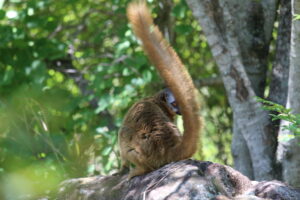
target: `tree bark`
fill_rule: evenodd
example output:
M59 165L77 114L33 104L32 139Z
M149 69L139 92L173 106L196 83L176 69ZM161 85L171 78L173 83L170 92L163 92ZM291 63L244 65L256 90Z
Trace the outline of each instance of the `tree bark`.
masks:
M290 67L288 85L289 85L288 92L288 96L287 103L286 107L291 109L293 114L300 114L300 20L292 20L291 42L290 63ZM277 153L278 160L282 162L283 175L283 179L287 182L294 186L300 187L300 153L300 140L299 135L288 141L283 141L279 140L279 145ZM292 12L293 16L300 15L300 0L292 0ZM294 133L288 130L283 130L283 125L289 125L289 123L285 121L281 121L281 129L279 133L279 138L285 135L294 135Z
M212 52L220 71L225 87L230 104L233 110L234 118L238 127L234 129L239 131L234 134L242 133L242 137L236 137L236 142L240 138L244 139L245 146L243 150L239 150L236 154L243 153L247 154L247 147L249 151L252 165L247 173L250 174L253 167L253 177L257 180L267 180L274 179L275 175L273 166L275 162L276 140L272 131L269 127L269 121L268 112L262 110L260 103L256 102L254 97L263 93L259 88L265 84L266 57L268 53L268 45L270 36L260 32L247 32L244 28L249 25L256 29L268 30L269 35L271 31L266 27L273 27L260 21L257 25L254 23L257 17L262 21L260 12L263 8L257 2L251 1L220 1L214 0L210 1L206 0L199 1L195 0L189 0L187 1L195 17L199 22L206 36ZM249 15L242 16L242 20L237 16L232 17L232 13L243 13L239 10L234 10L234 8L249 9L253 15L248 23L244 23L240 29L241 21L249 17ZM247 76L246 71L247 66L254 68L250 75L251 79ZM245 166L241 166L241 169L249 168L250 163L246 161ZM239 37L239 34L249 36L245 38ZM255 10L260 7L260 11ZM244 155L239 156L241 159ZM240 31L244 33L236 33Z

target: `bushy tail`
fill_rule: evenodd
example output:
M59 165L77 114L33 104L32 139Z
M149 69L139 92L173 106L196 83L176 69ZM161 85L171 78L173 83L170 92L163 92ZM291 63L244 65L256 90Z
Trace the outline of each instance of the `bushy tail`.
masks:
M200 133L201 125L201 121L198 115L200 107L197 101L197 93L192 80L187 70L182 63L180 59L168 42L164 39L162 34L156 25L154 25L151 15L144 1L140 1L131 3L130 4L127 9L127 15L130 22L137 37L142 41L144 50L153 64L157 69L164 80L173 93L180 108L183 116L184 128L183 140L178 152L178 159L184 159L189 157L196 152L198 137Z

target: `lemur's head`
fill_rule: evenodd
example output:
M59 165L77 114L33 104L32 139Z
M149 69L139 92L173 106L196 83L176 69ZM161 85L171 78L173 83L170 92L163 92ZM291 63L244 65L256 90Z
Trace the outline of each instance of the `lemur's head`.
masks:
M169 88L167 88L163 90L165 97L166 102L170 109L175 113L179 115L181 115L180 109L178 104L177 104L174 96L172 92Z

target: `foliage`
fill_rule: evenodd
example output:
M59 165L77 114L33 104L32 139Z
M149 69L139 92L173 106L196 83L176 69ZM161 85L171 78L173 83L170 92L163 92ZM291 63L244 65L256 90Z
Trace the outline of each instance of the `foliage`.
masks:
M272 118L273 122L275 120L283 120L289 122L288 125L283 125L283 130L287 130L291 133L280 138L278 139L283 140L289 140L295 137L296 136L300 137L300 114L292 114L292 113L291 109L286 108L283 106L267 100L257 97L257 101L263 103L263 109L276 112L275 114L270 114Z
M162 82L148 61L127 23L125 15L127 0L100 1L84 0L12 0L0 5L0 174L0 199L16 199L20 197L36 197L45 195L51 195L50 191L63 179L82 176L111 173L119 167L117 151L117 132L123 117L130 105L138 99L154 93L163 87ZM175 31L173 45L187 66L195 81L205 78L217 77L217 71L205 39L197 22L193 20L192 14L183 0L175 0L171 14L175 22L171 29ZM230 156L230 123L231 115L223 88L219 86L213 87L202 86L200 90L204 104L202 114L206 118L207 124L203 140L204 154L198 153L195 157L229 164L233 162ZM157 1L151 1L154 12L159 12Z
M293 20L300 20L300 15L299 14L295 14L293 18Z

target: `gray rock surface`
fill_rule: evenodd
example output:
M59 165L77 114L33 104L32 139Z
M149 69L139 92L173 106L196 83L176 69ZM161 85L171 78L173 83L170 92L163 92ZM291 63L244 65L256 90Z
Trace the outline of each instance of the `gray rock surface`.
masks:
M191 160L185 160L179 162L171 163L153 172L127 180L127 175L104 176L100 176L72 179L64 181L61 185L58 194L58 200L145 200L200 200L226 200L230 199L239 200L254 200L265 199L288 200L300 200L300 191L290 187L283 183L278 181L259 182L251 181L245 176L230 167L216 163Z

